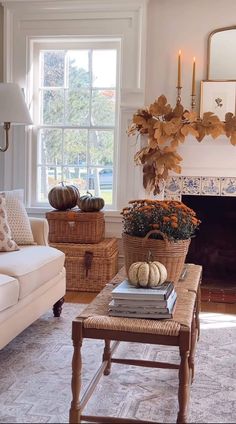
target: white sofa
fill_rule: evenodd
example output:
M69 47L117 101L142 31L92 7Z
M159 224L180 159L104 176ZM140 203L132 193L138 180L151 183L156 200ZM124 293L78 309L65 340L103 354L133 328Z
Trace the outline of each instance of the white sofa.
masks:
M46 219L40 218L30 218L30 222L34 240L36 244L32 245L20 246L20 250L9 252L0 252L0 349L10 342L10 341L49 309L53 307L54 316L60 316L63 302L63 297L66 290L64 262L65 258L64 253L49 246L47 242L48 236L48 224Z

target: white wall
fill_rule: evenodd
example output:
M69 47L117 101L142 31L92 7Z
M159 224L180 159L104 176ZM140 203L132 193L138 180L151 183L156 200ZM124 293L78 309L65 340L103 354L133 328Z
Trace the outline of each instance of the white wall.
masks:
M0 6L0 82L3 81L3 9L1 5ZM4 153L1 153L0 151L0 186L1 188L3 186L2 181L3 183L4 173ZM0 131L0 143L2 143L2 135L3 131L1 126Z
M177 76L177 58L178 50L181 49L183 57L182 72L183 93L182 97L185 105L189 107L190 103L191 82L192 74L192 60L194 55L196 58L196 74L198 95L200 95L200 80L206 79L207 64L206 66L207 42L208 34L214 29L236 24L236 0L149 0L148 15L148 30L146 80L146 101L149 102L153 100L153 93L165 93L172 104L175 100Z
M236 24L236 0L150 0L148 12L147 56L146 77L146 106L161 94L165 94L170 104L174 105L176 97L177 73L177 56L180 48L182 52L182 98L183 104L186 108L190 108L191 96L192 62L194 55L196 59L197 103L199 107L200 87L200 81L206 79L207 67L207 39L210 32L215 29ZM187 175L220 176L236 176L236 147L232 146L226 136L213 140L209 138L199 143L194 139L189 138L181 148L180 153L183 158L182 167L182 174Z
M0 81L4 80L3 79L3 9L1 5L0 6Z

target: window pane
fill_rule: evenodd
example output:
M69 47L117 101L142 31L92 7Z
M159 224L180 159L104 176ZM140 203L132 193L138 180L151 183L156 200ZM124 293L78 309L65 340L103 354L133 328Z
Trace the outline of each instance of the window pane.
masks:
M86 50L77 50L73 51L69 51L67 54L68 60L68 71L69 79L68 84L70 89L77 89L81 87L86 87L88 86L90 82L89 67L89 57L88 53L90 53Z
M101 190L106 189L112 189L113 181L113 169L111 168L106 168L99 171L99 180L100 188Z
M104 200L106 205L111 205L113 202L113 169L111 168L106 168L99 171L99 179L100 191L100 195Z
M94 50L92 56L93 78L93 87L116 87L116 50Z
M69 165L82 166L87 166L87 147L88 131L86 130L68 129L64 131L64 163Z
M52 187L53 187L61 181L62 181L62 171L61 167L46 167L42 166L44 167L38 167L38 175L37 182L38 180L37 189L37 200L40 202L48 202L48 193Z
M57 90L44 90L42 93L42 111L41 124L63 125L64 121L64 89L61 89Z
M92 94L92 115L91 119L92 121L92 125L96 126L113 126L115 123L115 90L94 90Z
M43 129L39 131L39 158L38 162L42 164L53 164L57 165L62 163L62 131L59 129Z
M87 177L88 175L87 168L79 168L78 178L78 182L77 182L80 193L80 195L86 194L87 188L88 190L87 181Z
M104 166L113 164L114 137L113 131L93 130L89 132L89 160L90 164L96 165L100 165Z
M62 180L67 184L72 184L77 186L78 188L79 186L78 184L80 171L78 167L66 166L63 167Z
M89 125L89 105L90 103L89 98L89 94L90 96L89 90L77 91L75 91L69 90L67 94L67 101L66 108L67 106L66 115L66 119L68 124L73 125L78 125L82 126Z
M42 66L41 85L44 87L64 87L64 71L65 55L65 51L41 51L42 57Z

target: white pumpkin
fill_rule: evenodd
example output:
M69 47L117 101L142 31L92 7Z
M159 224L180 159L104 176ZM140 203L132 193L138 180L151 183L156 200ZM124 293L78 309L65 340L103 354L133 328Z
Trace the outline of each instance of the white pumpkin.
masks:
M131 265L128 272L128 277L129 281L132 285L144 287L154 287L162 284L166 281L167 277L167 271L165 266L161 263L157 261L151 262L136 262Z

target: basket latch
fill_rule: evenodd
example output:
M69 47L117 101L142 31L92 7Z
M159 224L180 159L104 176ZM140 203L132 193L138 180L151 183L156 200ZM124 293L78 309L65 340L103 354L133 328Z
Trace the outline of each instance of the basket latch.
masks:
M93 257L93 252L87 251L85 251L84 258L84 265L86 272L86 278L88 275L88 271L91 269Z

